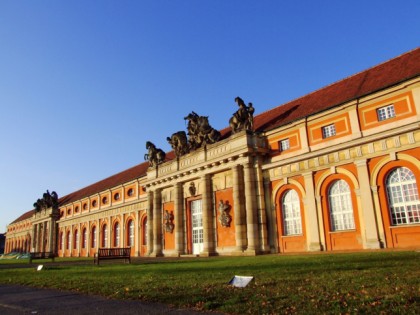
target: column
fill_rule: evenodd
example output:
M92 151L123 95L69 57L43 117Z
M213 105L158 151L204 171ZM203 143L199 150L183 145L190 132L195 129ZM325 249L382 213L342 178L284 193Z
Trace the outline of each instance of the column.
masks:
M153 198L154 194L153 191L148 191L148 198L147 203L148 201L147 212L147 232L146 230L147 236L147 255L151 255L154 249L153 246L153 220Z
M59 235L57 232L58 230L58 226L56 222L56 220L55 218L50 221L50 251L56 254L58 254L58 248L57 244Z
M330 237L330 236L325 234L323 218L322 207L322 198L320 195L316 195L318 196L315 196L316 204L316 210L318 219L317 223L318 223L319 236L320 242L320 250L326 250L326 237Z
M247 237L248 244L247 249L248 254L256 254L259 250L259 240L257 220L257 202L256 198L254 169L252 163L246 163L244 166L244 175L246 210Z
M245 249L246 241L245 236L246 238L246 229L245 220L243 212L244 212L243 195L242 191L243 189L243 181L241 176L241 172L240 165L236 165L232 168L233 176L233 199L234 217L235 227L236 251L241 252Z
M378 235L380 246L380 248L384 248L386 247L386 243L385 232L383 223L381 210L378 192L378 186L374 185L376 186L371 186L371 190L373 195L374 207L375 212L377 220L378 231Z
M88 257L90 256L91 244L91 225L90 221L88 221L86 227L86 257Z
M260 242L261 250L266 253L270 252L270 249L268 240L267 217L265 198L264 180L262 170L262 157L258 156L257 160L257 164L255 168L256 179L255 183L256 187L257 205L258 213L258 229L260 232Z
M101 244L101 236L102 238L101 220L99 219L97 219L96 224L97 222L96 227L96 246L98 249L102 247Z
M161 190L157 188L154 192L153 207L153 249L152 256L157 257L157 256L161 256L163 255L162 250L162 237L163 233L162 228L162 209Z
M81 255L81 248L83 245L81 241L83 241L83 232L81 228L81 223L79 223L78 226L78 236L77 234L78 240L77 239L76 244L78 244L77 249L77 257L80 257Z
M307 247L308 251L318 251L321 249L320 230L320 226L318 217L314 186L313 173L311 172L303 173L306 195L304 203L304 209L306 228L305 235L306 233Z
M31 250L32 252L36 252L37 250L36 246L37 242L37 224L34 223L33 225L33 229L32 233L33 233L31 240Z
M135 215L134 224L134 256L136 257L140 256L140 246L139 227L139 211L136 211Z
M183 183L175 183L174 188L174 220L175 228L174 226L175 240L175 251L178 256L185 253L184 236L185 236L184 223L184 210L183 187Z
M125 239L124 234L125 236L124 230L125 232L125 226L124 215L117 215L117 217L119 225L119 245L120 248L125 247L126 243L125 244Z
M199 256L208 256L214 254L215 249L214 236L214 230L213 226L214 220L213 215L212 196L211 191L212 191L210 175L207 174L201 177L201 184L203 188L202 193L203 229L203 249Z
M41 252L45 252L45 248L46 242L45 243L46 237L45 238L46 230L46 222L39 223L41 224L41 232L42 230L40 242L41 244Z
M51 252L52 250L51 246L52 242L51 234L52 236L51 217L50 220L46 222L47 226L46 226L48 233L46 236L47 241L46 243L47 245L45 251L47 252Z
M114 232L113 234L112 227L112 218L113 217L109 216L107 222L107 242L105 246L105 247L110 248L111 248L111 244L114 243L111 241L111 237L112 239Z
M277 241L277 228L275 210L275 206L272 201L272 198L271 183L269 179L264 179L264 184L263 182L265 193L265 201L266 209L268 224L268 240L270 248L270 252L272 253L276 253L277 251L278 246Z
M354 161L357 167L358 177L360 189L360 202L361 206L359 210L361 215L360 214L360 219L363 219L363 224L360 225L364 227L364 229L362 232L365 236L363 242L364 248L371 249L375 249L380 248L379 238L377 224L375 217L373 202L370 186L369 172L367 166L367 159Z

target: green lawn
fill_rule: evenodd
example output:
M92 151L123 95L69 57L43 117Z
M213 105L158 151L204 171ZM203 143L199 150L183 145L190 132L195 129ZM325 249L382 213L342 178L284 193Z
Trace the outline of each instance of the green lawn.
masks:
M138 299L146 301L157 301L180 307L213 310L235 314L286 314L290 313L303 314L353 314L358 313L373 314L420 314L420 253L413 251L374 251L376 252L292 255L266 255L254 257L217 257L190 259L144 260L130 264L105 262L99 266L73 261L56 259L64 264L52 266L46 260L43 271L36 271L37 261L32 268L6 268L0 265L0 284L16 284L72 290L90 294L97 294L116 299ZM245 288L231 287L228 282L234 275L253 276L254 280ZM1 261L2 265L12 263L9 261Z

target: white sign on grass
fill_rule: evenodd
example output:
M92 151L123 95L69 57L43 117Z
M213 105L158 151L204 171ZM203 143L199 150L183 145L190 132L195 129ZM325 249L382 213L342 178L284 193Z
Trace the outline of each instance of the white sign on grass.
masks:
M241 276L235 275L229 282L229 284L234 286L237 287L245 287L252 281L254 277L250 276Z

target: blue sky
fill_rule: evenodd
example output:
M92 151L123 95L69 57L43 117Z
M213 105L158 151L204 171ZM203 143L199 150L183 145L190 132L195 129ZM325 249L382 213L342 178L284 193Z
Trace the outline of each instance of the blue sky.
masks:
M420 4L419 0L285 1L206 0L100 1L17 1L1 0L0 8L0 232L5 232L7 225L32 207L33 203L47 190L55 190L60 197L143 162L146 141L152 141L159 149L171 150L165 138L178 130L187 130L183 118L192 111L208 116L212 127L220 129L228 126L228 120L236 109L234 98L238 96L254 104L257 114L390 59L420 46Z

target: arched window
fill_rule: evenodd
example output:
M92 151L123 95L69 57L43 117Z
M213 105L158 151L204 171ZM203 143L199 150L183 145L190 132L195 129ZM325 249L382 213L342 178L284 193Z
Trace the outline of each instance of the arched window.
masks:
M71 235L70 231L67 231L67 235L66 239L67 243L66 245L66 249L69 250L71 249Z
M329 200L329 204L331 223L331 227L332 231L337 231L350 230L355 229L354 217L350 189L349 185L343 180L336 180L331 186L328 194Z
M297 235L302 234L302 227L300 207L300 202L298 194L295 190L291 189L292 190L287 190L284 194L282 198L282 210L284 231L283 232L284 235Z
M92 248L96 248L97 246L97 231L96 226L93 226L91 232L91 246Z
M74 234L73 249L78 249L79 247L79 232L80 231L76 230L75 229Z
M133 247L134 245L134 221L132 220L131 219L128 223L128 241L127 245L130 247Z
M120 227L119 222L116 222L114 226L114 247L119 247L120 245Z
M84 250L87 246L87 229L85 228L83 228L82 233L82 247Z
M415 177L412 171L405 167L399 167L390 172L386 179L387 196L389 203L389 210L391 217L391 224L396 225L413 224L420 223L420 203L417 185Z
M102 228L102 241L101 246L103 247L107 247L108 235L107 226L105 223Z

